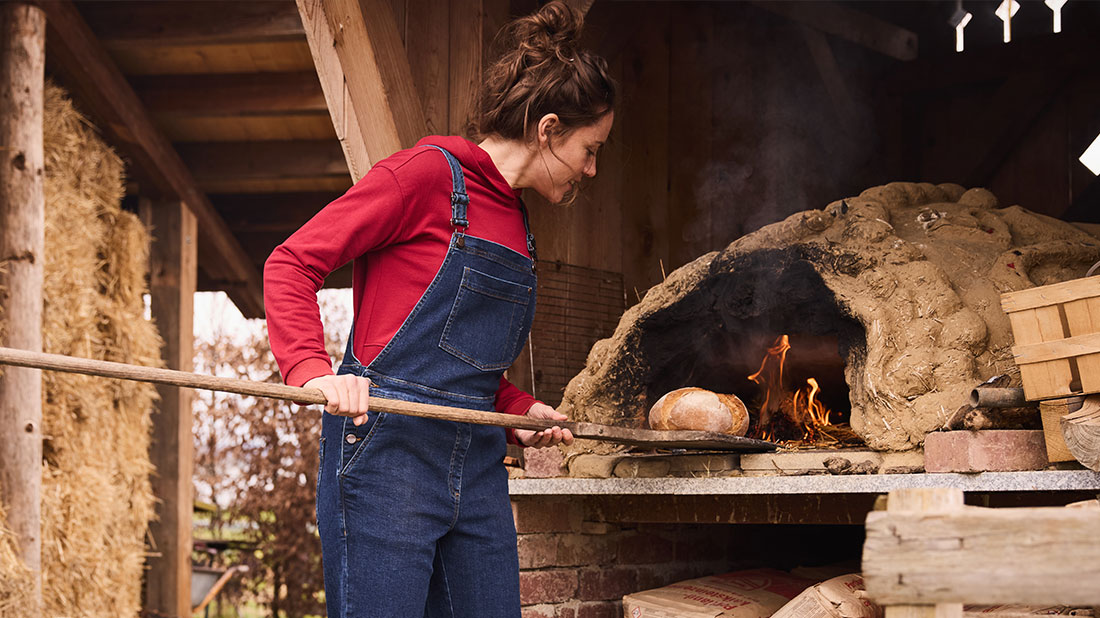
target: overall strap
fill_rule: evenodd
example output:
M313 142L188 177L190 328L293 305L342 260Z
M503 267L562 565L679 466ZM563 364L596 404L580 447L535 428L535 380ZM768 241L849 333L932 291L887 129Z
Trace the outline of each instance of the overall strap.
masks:
M533 262L538 262L534 235L531 232L529 221L528 211L525 204L521 198L519 201L521 212L522 212L526 235L527 249Z
M469 225L467 214L469 199L466 189L464 178L459 161L447 150L439 146L429 144L423 147L435 148L444 155L450 168L452 179L452 188L451 201L452 211L451 224L460 231L464 231Z

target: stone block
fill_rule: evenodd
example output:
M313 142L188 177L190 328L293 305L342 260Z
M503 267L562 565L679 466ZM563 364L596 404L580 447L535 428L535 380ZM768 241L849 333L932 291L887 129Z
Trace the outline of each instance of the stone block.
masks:
M904 472L919 472L923 467L923 456L920 450L896 452L879 452L863 449L841 449L833 450L799 451L771 453L743 454L740 458L740 467L746 476L825 474L866 474Z
M615 465L614 476L621 478L659 478L668 476L671 469L671 463L668 458L636 456L624 458Z
M945 472L1019 471L1044 469L1049 464L1043 432L1039 430L984 430L980 431L964 431L934 432L926 435L924 448L925 468L928 473Z
M619 455L607 455L584 454L571 458L568 463L569 476L577 478L609 478L613 476L615 467L623 457Z
M524 454L524 474L526 478L550 478L562 476L566 476L568 472L564 465L564 458L561 450L557 447L549 447L547 448L526 448Z

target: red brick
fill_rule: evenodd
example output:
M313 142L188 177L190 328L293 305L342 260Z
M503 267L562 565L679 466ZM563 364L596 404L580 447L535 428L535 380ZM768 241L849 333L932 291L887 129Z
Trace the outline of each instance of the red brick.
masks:
M534 569L555 566L568 566L558 564L558 558L560 538L558 534L538 533L534 534L522 534L517 537L517 544L519 559L520 569Z
M949 472L1012 471L1044 469L1049 464L1042 430L983 430L979 431L963 431L935 432L926 435L924 448L925 470L930 473Z
M667 538L655 534L635 533L623 534L619 541L618 554L617 560L619 564L627 565L664 563L670 561L674 558L675 546L673 542Z
M596 535L571 535L561 535L558 549L557 566L596 566L604 564L612 564L617 561L616 540L614 536Z
M583 518L583 514L580 504L561 499L522 498L512 501L512 509L517 533L562 532L571 532L579 529Z
M521 605L527 605L546 603L558 603L573 599L577 592L578 578L576 570L544 570L540 571L520 571L520 589Z
M622 618L622 605L621 601L610 601L608 602L593 602L581 603L577 610L577 618Z
M521 618L576 618L576 611L571 605L549 604L539 605L521 608Z
M547 448L525 448L524 453L524 474L526 478L548 478L562 476L566 476L568 472L564 465L564 457L561 450L555 447Z
M636 569L631 567L613 567L609 568L587 568L581 570L578 594L578 598L583 601L611 600L618 599L625 595L638 590Z

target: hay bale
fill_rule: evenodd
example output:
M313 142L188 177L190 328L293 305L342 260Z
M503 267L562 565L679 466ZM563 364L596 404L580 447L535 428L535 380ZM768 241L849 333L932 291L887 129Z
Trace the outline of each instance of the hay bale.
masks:
M145 531L154 513L149 477L152 470L148 457L152 405L157 393L151 385L54 372L43 372L44 465L42 507L43 592L46 615L76 618L135 616L139 614ZM124 164L74 108L61 89L48 83L44 95L44 128L46 217L43 346L45 352L157 366L161 342L152 323L143 316L149 237L137 217L122 210ZM0 582L10 574L0 543Z
M6 521L6 515L2 505L0 505L0 616L14 616L22 608L27 607L30 601L30 591L32 587L32 574L18 557L13 533L2 524Z

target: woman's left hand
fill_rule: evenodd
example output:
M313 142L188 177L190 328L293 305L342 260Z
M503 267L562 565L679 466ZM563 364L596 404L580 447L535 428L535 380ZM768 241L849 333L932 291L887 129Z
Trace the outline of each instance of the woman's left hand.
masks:
M556 426L550 429L539 431L516 429L514 433L517 440L525 446L539 448L553 446L562 443L570 446L573 442L573 434L567 429L562 429ZM559 413L553 408L537 401L527 411L526 416L543 419L558 420L567 420L566 416Z

